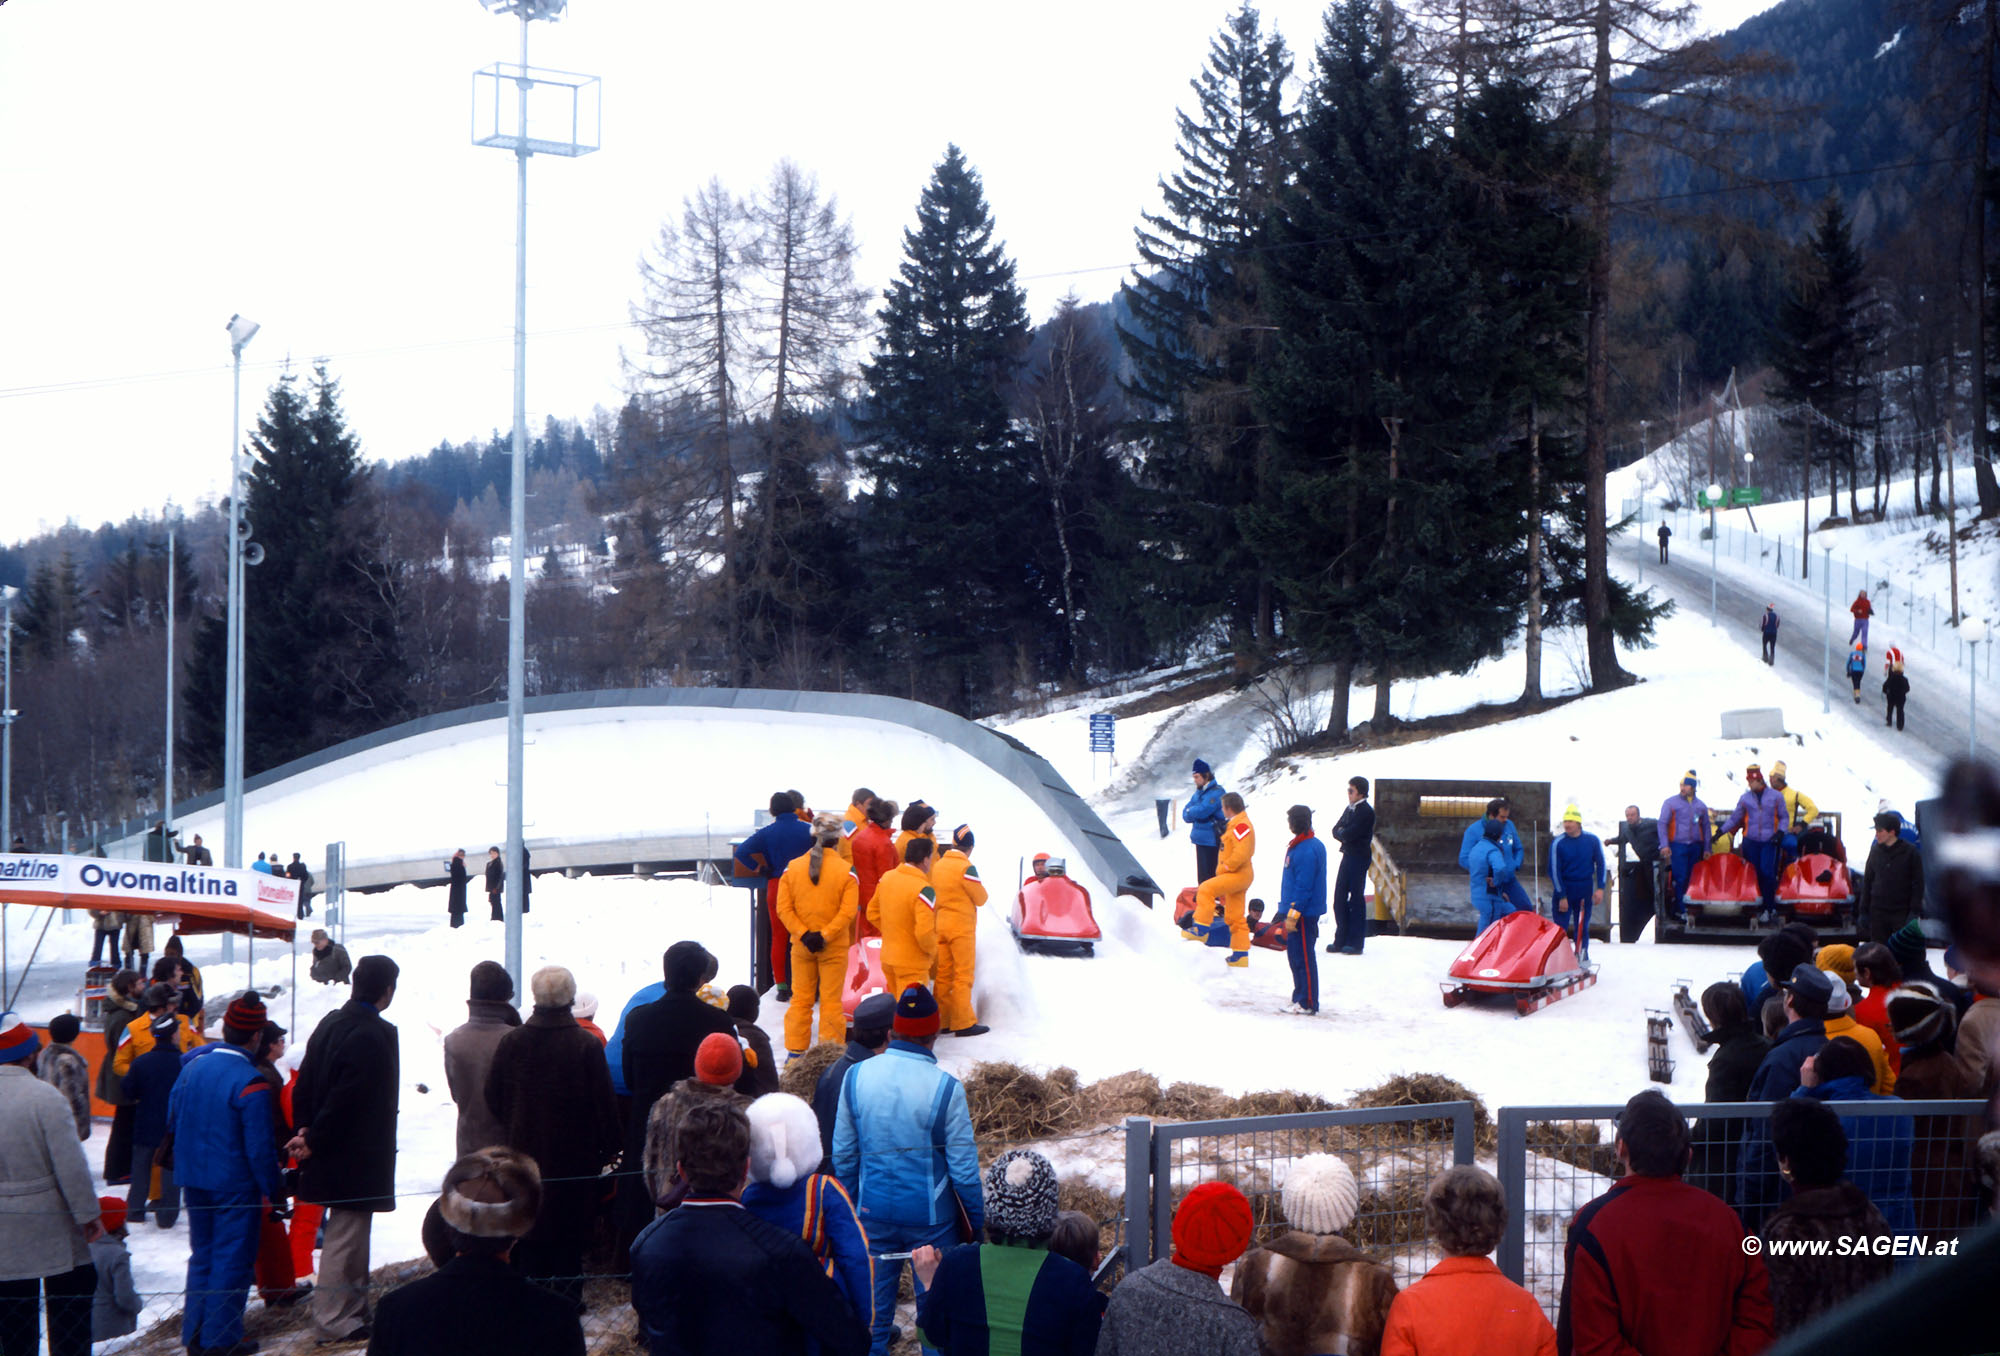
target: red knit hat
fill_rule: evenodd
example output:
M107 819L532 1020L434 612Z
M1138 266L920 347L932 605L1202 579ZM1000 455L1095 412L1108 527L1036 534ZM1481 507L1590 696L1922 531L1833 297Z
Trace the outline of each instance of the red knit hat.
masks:
M241 994L228 1005L224 1018L224 1030L250 1034L260 1032L268 1021L268 1012L260 996L253 990Z
M929 989L919 983L906 987L898 999L891 1028L895 1035L918 1038L935 1035L940 1031L941 1021L938 1004Z
M1244 1253L1253 1237L1254 1219L1249 1201L1236 1186L1221 1182L1206 1182L1187 1193L1172 1220L1173 1261L1180 1266L1214 1276Z
M105 1196L99 1198L100 1214L100 1224L107 1233L117 1233L126 1227L128 1215L128 1202L124 1198Z
M712 1033L703 1040L698 1048L694 1063L695 1077L701 1083L716 1086L732 1086L743 1072L743 1049L735 1036L719 1033Z

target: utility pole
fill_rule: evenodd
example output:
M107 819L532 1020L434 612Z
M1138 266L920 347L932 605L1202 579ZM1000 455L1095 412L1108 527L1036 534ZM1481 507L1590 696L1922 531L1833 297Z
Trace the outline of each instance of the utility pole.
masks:
M1951 421L1947 418L1943 451L1947 480L1947 506L1952 620L1956 626L1962 619L1959 597L1956 520L1955 473L1955 435ZM1983 410L1976 417L1984 419Z

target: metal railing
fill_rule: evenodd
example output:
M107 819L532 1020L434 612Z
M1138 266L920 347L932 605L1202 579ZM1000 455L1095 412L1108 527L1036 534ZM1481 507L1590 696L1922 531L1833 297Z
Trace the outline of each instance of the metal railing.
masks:
M1281 1165L1309 1153L1338 1153L1353 1170L1361 1191L1359 1209L1344 1235L1356 1244L1385 1257L1403 1286L1422 1274L1425 1262L1422 1199L1433 1177L1444 1168L1474 1161L1475 1104L1464 1101L1424 1105L1349 1109L1163 1124L1144 1118L1127 1119L1124 1251L1127 1271L1146 1265L1169 1252L1172 1214L1182 1195L1203 1181L1231 1181L1250 1198L1260 1243L1284 1232Z
M1503 1273L1532 1292L1553 1321L1561 1299L1568 1224L1583 1204L1610 1189L1620 1175L1614 1148L1615 1118L1624 1107L1601 1104L1502 1108L1496 1114L1498 1175L1509 1205L1507 1228L1496 1259ZM1985 1103L1975 1100L1911 1101L1825 1102L1841 1118L1911 1118L1912 1146L1908 1168L1910 1217L1906 1228L1890 1217L1891 1231L1934 1240L1952 1238L1976 1226L1980 1213L1973 1162ZM1695 1121L1693 1155L1686 1178L1737 1208L1749 1232L1756 1232L1786 1194L1768 1149L1767 1123L1778 1102L1687 1105L1681 1110ZM1861 1176L1854 1144L1849 1144L1849 1180ZM1739 1182L1747 1182L1755 1201L1738 1200ZM1745 1152L1764 1158L1743 1174ZM1898 1208L1876 1201L1886 1217ZM1872 1157L1880 1142L1869 1142Z

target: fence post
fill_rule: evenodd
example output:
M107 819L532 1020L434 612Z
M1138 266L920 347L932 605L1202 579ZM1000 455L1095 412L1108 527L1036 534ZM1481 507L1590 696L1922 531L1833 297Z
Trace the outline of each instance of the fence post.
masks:
M1474 1164L1475 1136L1473 1109L1471 1103L1456 1103L1453 1113L1454 1145L1454 1166L1464 1166Z
M1151 1246L1154 1256L1148 1260L1157 1260L1162 1240L1171 1240L1172 1207L1172 1175L1171 1168L1172 1138L1162 1134L1155 1134L1152 1141L1150 1190L1152 1213Z
M1153 1260L1150 1254L1151 1201L1150 1196L1150 1161L1152 1121L1144 1117L1128 1117L1125 1123L1125 1156L1126 1178L1124 1199L1126 1268L1128 1274L1147 1265Z
M1525 1234L1529 1203L1525 1183L1525 1121L1518 1108L1503 1107L1497 1110L1496 1158L1499 1178L1508 1207L1506 1229L1501 1242L1497 1262L1502 1273L1517 1284L1524 1284Z

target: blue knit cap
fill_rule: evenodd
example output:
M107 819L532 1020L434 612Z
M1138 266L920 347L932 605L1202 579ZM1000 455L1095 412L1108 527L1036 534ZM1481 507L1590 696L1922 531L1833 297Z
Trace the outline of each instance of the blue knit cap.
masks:
M1192 772L1199 775L1212 778L1212 770L1209 764L1204 760L1198 758L1193 761Z

